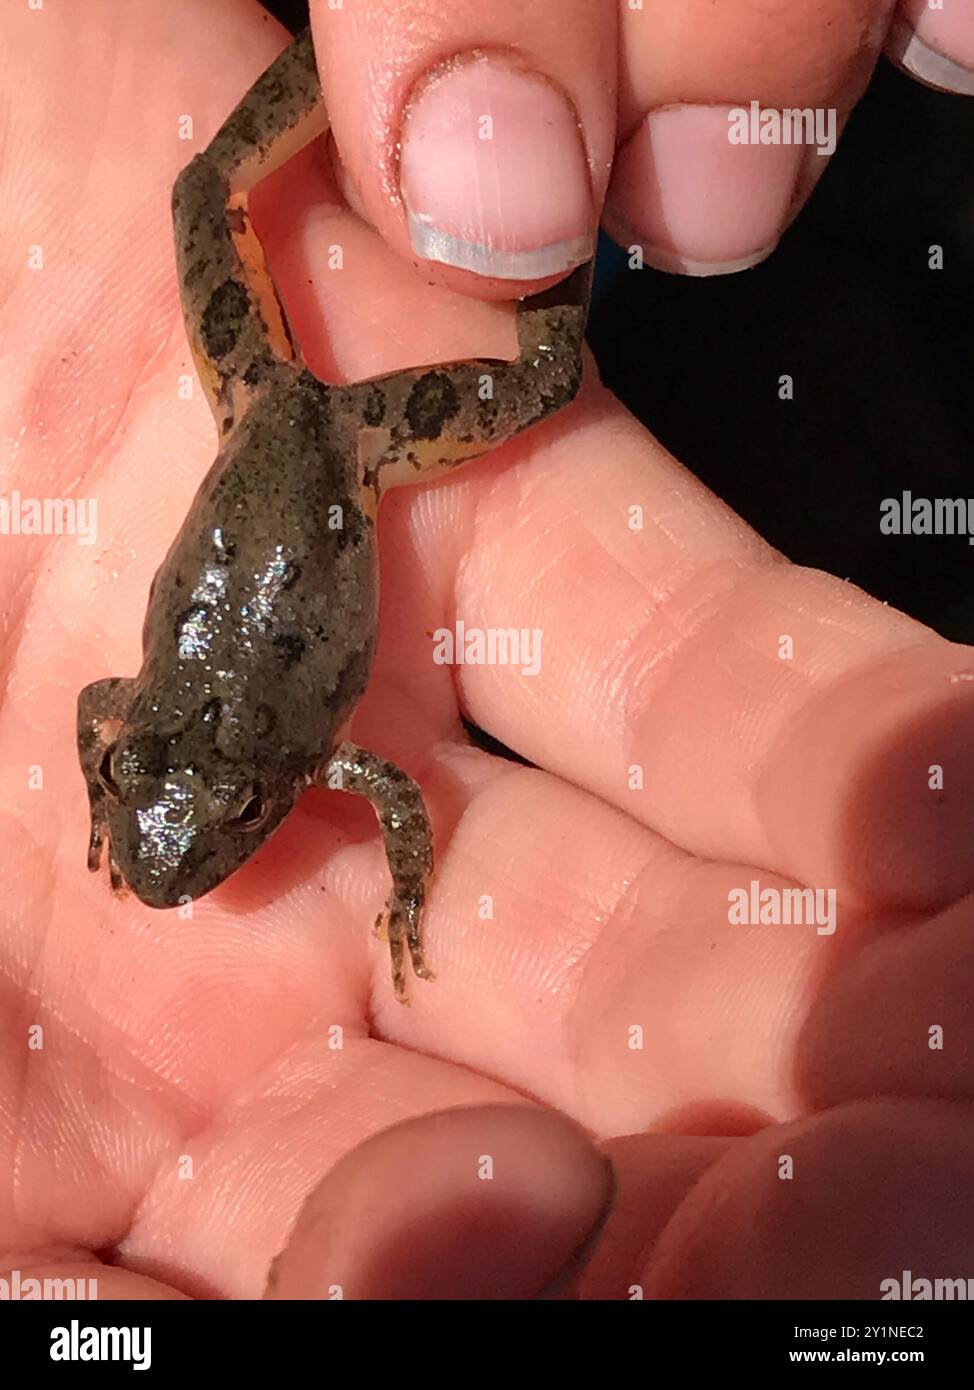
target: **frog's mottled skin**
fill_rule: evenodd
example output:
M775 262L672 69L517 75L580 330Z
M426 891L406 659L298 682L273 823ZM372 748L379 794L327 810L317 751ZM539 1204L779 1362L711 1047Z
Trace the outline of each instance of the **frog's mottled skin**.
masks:
M387 486L424 479L492 447L569 402L578 386L589 267L548 294L520 302L518 313L519 358L513 363L475 362L404 372L341 388L320 383L301 361L247 214L247 190L327 127L310 37L305 33L262 76L210 144L178 177L172 202L186 325L196 363L220 430L221 449L153 583L143 633L143 666L136 679L110 678L85 687L79 698L79 751L92 805L89 868L97 870L107 838L113 887L129 886L146 905L164 908L208 892L244 863L279 825L307 785L318 780L369 797L381 822L393 886L385 913L397 996L404 999L404 946L418 975L428 977L420 943L420 918L432 864L430 825L418 786L398 768L341 738L369 679L377 624L375 511ZM493 381L493 399L481 399L484 376Z

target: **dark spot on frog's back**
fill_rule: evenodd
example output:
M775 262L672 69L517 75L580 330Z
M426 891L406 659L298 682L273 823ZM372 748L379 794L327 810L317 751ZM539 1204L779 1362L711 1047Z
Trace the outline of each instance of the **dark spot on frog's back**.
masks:
M370 644L352 652L339 673L333 689L329 696L329 705L334 711L346 712L362 694L367 686L372 662L373 648Z
M273 644L281 660L283 669L288 670L303 657L306 647L304 640L298 633L282 633L274 637Z
M405 407L405 414L412 436L417 439L434 439L440 435L448 421L456 415L461 406L455 385L446 373L434 371L425 374L416 382L411 391Z
M203 314L201 324L201 336L206 352L215 360L221 359L233 350L250 309L249 295L245 287L236 280L227 279L214 291Z

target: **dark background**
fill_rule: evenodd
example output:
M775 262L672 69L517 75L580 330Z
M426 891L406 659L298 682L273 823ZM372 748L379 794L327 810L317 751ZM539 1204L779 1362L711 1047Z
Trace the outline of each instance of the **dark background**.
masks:
M939 94L912 82L883 59L811 200L768 262L746 273L703 280L628 269L623 254L603 237L589 337L605 381L661 442L772 543L799 563L824 568L929 623L954 640L974 641L973 549L964 536L885 536L879 530L881 500L908 491L919 497L974 498L972 286L974 277L974 99ZM266 7L295 31L306 22L307 6L299 0L267 0ZM944 270L928 269L929 246L943 246ZM794 400L778 399L778 377L794 378Z

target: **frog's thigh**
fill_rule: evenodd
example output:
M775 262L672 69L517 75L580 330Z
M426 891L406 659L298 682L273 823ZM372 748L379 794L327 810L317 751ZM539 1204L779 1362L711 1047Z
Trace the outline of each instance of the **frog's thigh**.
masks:
M102 843L106 826L105 803L106 795L98 776L100 764L106 750L112 743L131 706L135 681L131 678L109 678L88 685L79 693L77 711L77 738L79 758L88 789L91 818L91 831L88 852L88 867L94 871L99 867Z
M352 413L364 422L359 431L359 458L364 484L381 495L387 488L426 479L482 454L559 410L573 399L581 382L582 346L591 276L590 262L553 290L520 301L517 316L519 354L515 362L476 360L396 373L348 388Z
M281 53L245 96L204 151L183 168L173 189L174 231L185 321L197 370L222 432L226 434L247 408L253 388L273 359L293 362L298 354L285 313L248 214L248 192L259 180L274 171L328 127L328 116L321 96L311 37L307 32Z
M405 1000L404 945L408 947L414 973L420 978L433 979L423 957L421 938L421 918L432 867L432 834L420 787L396 765L349 741L340 745L315 780L341 790L365 796L371 803L380 823L393 887L381 919L387 929L395 990L398 998Z

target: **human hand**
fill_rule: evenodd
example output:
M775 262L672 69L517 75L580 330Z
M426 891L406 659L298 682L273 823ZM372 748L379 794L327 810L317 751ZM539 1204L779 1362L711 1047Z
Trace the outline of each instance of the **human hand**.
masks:
M93 674L134 670L148 582L213 455L213 424L199 393L179 390L191 367L180 321L167 214L172 177L280 46L280 34L232 4L206 13L224 56L215 74L194 4L89 8L79 16L26 11L8 24L7 59L22 78L4 147L32 152L22 181L7 156L3 405L6 495L96 498L99 534L91 546L71 536L4 538L6 696L0 738L8 891L3 951L2 1248L19 1269L98 1277L100 1296L259 1295L273 1259L276 1296L533 1295L551 1284L604 1211L610 1183L591 1142L542 1102L581 1124L613 1160L620 1192L596 1253L575 1288L590 1295L769 1292L877 1295L879 1275L951 1265L968 1240L970 1037L964 984L968 945L971 655L832 579L788 566L685 472L596 384L558 419L438 487L391 496L382 513L384 600L379 667L355 734L403 762L429 793L440 862L426 930L436 984L415 983L410 1011L394 1003L384 948L367 931L387 884L370 812L338 794L312 792L260 857L185 917L112 900L105 879L85 875L86 805L72 737L76 692ZM335 198L315 151L264 191L260 227L311 365L325 376L363 376L424 360L502 351L511 332L503 311L422 286ZM521 627L542 633L541 669L434 664L429 633L462 618L469 628ZM731 924L727 894L751 883L837 890L836 929ZM523 769L468 744L458 711L537 765ZM190 111L199 136L190 149L177 140L178 117ZM802 1185L780 1181L780 1153L791 1153ZM321 270L332 245L345 251L341 276ZM944 794L930 786L930 766L944 767Z
M345 195L393 249L441 283L479 298L508 298L586 258L600 208L609 234L651 266L697 276L741 270L766 258L813 190L884 48L914 77L950 92L974 93L974 9L967 0L946 0L939 9L927 0L642 0L496 0L383 0L335 9L327 0L311 0L311 15L325 91L329 91Z

